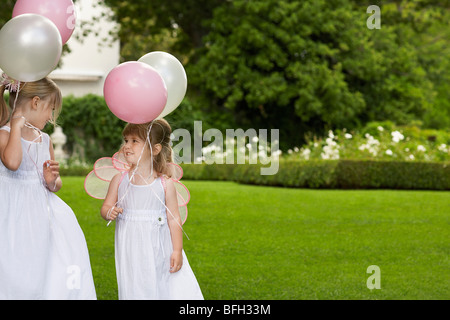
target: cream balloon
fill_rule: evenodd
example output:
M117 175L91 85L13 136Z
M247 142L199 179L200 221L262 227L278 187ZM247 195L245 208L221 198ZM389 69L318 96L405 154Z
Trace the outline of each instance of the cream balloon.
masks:
M23 14L12 19L7 22L0 31L0 68L10 77L16 80L26 82L31 82L39 80L46 77L57 65L60 59L62 52L62 41L58 29L52 21L45 17L37 14Z
M172 55L168 53L159 51L155 51L147 54L140 58L138 61L149 65L158 71L166 84L168 97L167 102L164 109L157 119L160 119L172 112L178 107L184 98L187 90L187 78L185 70L180 61Z

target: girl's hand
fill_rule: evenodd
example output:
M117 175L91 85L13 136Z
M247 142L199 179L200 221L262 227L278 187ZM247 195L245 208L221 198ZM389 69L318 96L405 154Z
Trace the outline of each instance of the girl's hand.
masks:
M170 261L170 273L175 273L179 271L181 269L183 262L182 252L180 251L174 251L171 256Z
M51 191L55 191L56 187L56 182L59 176L59 163L53 160L49 160L43 163L43 171L44 179L47 184L47 185Z
M26 119L26 118L21 115L14 115L11 119L11 124L10 122L11 129L16 127L19 129L25 128L24 127L27 120Z
M110 208L106 216L106 220L113 221L118 217L118 215L123 213L123 209L118 207L113 206L113 207Z

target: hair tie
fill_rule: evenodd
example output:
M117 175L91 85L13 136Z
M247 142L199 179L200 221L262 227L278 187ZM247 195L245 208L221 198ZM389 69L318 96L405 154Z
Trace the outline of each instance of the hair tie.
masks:
M10 91L8 92L18 92L20 87L20 81L15 80L11 78L5 73L3 73L0 78L0 84L6 87L4 88Z

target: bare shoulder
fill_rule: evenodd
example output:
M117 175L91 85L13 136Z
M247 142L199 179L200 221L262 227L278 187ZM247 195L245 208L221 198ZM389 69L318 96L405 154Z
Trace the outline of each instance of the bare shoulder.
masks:
M173 180L165 176L162 176L161 179L163 180L163 184L165 184L166 198L176 197L176 191L175 184Z
M122 175L125 173L117 173L116 176L115 174L113 178L112 178L110 183L113 184L117 184L121 181Z

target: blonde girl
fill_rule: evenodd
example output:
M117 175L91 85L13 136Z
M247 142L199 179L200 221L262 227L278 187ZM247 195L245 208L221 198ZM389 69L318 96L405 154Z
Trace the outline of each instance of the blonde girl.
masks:
M62 181L59 175L59 164L54 158L53 147L49 136L41 131L49 121L55 122L62 105L61 92L54 82L47 78L35 82L19 83L3 74L0 79L0 161L0 299L95 299L96 297L86 242L82 231L72 210L55 194L62 186ZM4 90L10 91L9 108L3 98Z

